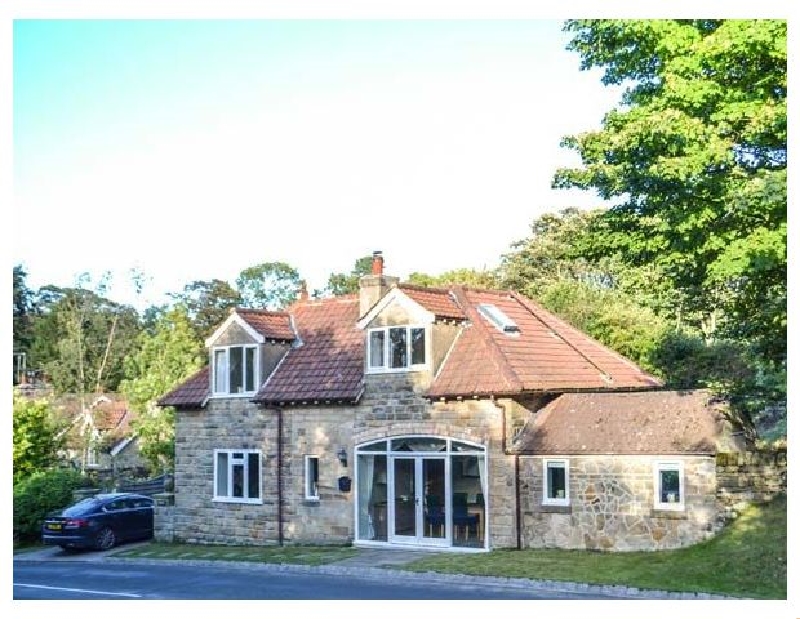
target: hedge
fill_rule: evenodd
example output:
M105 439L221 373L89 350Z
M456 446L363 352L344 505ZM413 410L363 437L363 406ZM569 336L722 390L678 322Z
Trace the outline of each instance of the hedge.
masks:
M53 469L34 473L14 486L13 527L14 543L40 540L42 521L53 511L62 509L72 504L73 490L86 486L86 480L80 472L70 469Z

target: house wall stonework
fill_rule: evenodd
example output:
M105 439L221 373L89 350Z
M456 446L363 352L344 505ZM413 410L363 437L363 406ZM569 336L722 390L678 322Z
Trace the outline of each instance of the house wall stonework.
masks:
M277 490L276 479L277 427L276 414L272 411L258 407L245 398L210 399L205 409L194 411L176 411L175 464L175 502L172 525L175 540L199 543L239 543L262 544L274 543L277 539ZM262 504L222 503L213 501L213 449L262 449Z
M477 443L487 448L487 521L490 547L511 547L516 544L514 458L503 452L502 409L489 399L430 403L422 396L412 374L368 375L366 390L358 406L292 407L283 410L283 504L284 538L287 543L346 543L354 540L354 492L339 491L338 477L355 477L355 445L398 435L432 435ZM205 410L176 412L175 504L169 512L162 510L161 524L157 515L158 537L197 543L275 544L278 540L277 514L277 411L259 407L245 398L211 399ZM213 502L213 450L224 449L262 449L262 505ZM305 455L319 455L319 501L305 499ZM343 466L336 455L343 446L347 452L347 467Z
M520 457L522 532L522 546L536 548L550 547L617 551L654 550L682 547L706 539L714 534L716 510L715 501L716 470L713 457L697 456L597 456L557 456L569 460L569 491L570 505L566 507L542 506L543 488L543 456ZM685 509L679 512L654 509L653 467L656 460L682 460L684 468L683 485Z
M787 453L785 449L774 450L750 451L720 453L716 454L717 504L720 518L723 522L737 516L738 512L750 503L764 503L787 490Z

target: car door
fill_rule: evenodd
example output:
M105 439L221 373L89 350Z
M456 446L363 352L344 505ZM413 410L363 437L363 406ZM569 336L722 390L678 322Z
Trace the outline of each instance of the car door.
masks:
M131 499L131 509L132 519L135 524L133 532L136 538L148 538L153 535L154 503L152 499L145 497L138 497Z
M129 525L128 521L129 516L125 498L119 498L105 504L101 510L103 514L102 520L104 525L112 528L118 540L121 541L127 538Z

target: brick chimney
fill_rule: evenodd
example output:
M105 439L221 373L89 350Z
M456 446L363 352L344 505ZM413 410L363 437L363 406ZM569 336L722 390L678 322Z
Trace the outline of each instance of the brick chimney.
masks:
M399 278L390 276L384 275L383 271L384 261L381 251L374 251L372 263L371 274L362 276L359 281L360 287L360 315L362 316L368 312L389 290L399 282Z
M306 281L301 279L300 284L300 288L298 297L298 301L303 302L308 301L309 297L307 287Z

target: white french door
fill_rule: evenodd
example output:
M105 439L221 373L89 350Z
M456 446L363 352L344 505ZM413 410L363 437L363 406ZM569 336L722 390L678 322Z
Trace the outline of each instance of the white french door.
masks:
M450 533L448 497L450 496L449 470L449 458L442 456L398 456L389 456L388 477L389 541L393 543L403 543L417 545L449 545Z

